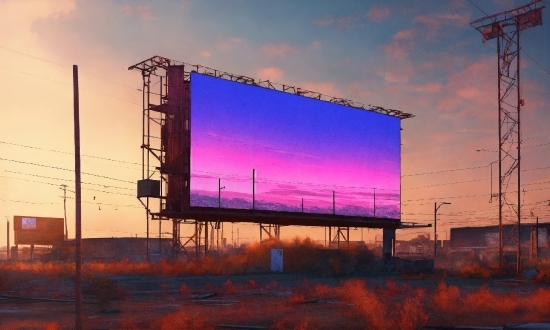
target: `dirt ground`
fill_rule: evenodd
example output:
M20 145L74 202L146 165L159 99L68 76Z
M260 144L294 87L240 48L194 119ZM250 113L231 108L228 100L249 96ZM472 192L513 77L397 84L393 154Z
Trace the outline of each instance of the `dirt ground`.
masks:
M254 329L358 329L370 328L363 314L350 302L316 294L311 291L312 287L337 288L348 281L356 279L366 281L374 293L381 288L394 294L397 300L401 296L414 297L416 289L422 289L430 296L443 280L448 286L456 286L465 294L487 288L494 294L517 296L528 295L542 288L549 289L548 284L536 284L524 281L448 278L435 275L425 276L405 277L395 273L379 273L370 275L323 276L316 274L258 274L250 275L194 276L98 275L85 277L83 314L85 327L89 329L181 329L185 328ZM0 329L71 329L74 324L73 282L70 278L46 276L38 274L20 273L10 290L0 291ZM526 317L513 313L495 318L482 313L463 316L457 321L435 311L428 310L425 326L451 325L490 326L526 322ZM394 308L402 308L402 304L396 303Z

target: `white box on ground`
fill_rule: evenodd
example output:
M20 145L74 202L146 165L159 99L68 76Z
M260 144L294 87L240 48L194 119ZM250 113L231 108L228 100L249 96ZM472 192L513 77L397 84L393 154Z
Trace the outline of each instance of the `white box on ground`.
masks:
M271 271L274 272L283 272L283 249L271 249Z

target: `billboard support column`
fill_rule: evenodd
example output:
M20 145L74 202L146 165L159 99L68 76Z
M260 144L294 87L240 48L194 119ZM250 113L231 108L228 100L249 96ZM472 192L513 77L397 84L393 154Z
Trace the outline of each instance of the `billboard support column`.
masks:
M383 259L386 264L390 262L393 255L393 243L395 239L395 228L383 228Z

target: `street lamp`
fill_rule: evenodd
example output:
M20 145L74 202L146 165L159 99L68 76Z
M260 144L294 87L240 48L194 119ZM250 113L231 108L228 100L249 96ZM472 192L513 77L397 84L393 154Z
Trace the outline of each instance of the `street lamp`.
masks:
M434 204L434 261L436 256L437 250L437 238L436 234L437 220L437 212L439 208L443 205L448 205L452 204L449 202L441 202L438 206L436 201Z

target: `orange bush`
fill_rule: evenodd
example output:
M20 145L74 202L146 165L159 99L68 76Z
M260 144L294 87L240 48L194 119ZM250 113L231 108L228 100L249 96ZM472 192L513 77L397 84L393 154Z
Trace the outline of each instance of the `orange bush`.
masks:
M440 282L437 287L436 291L433 297L433 301L434 309L439 312L444 313L448 313L456 309L457 305L455 305L459 302L460 292L459 288L455 286L449 286L444 282Z
M356 279L352 279L345 282L339 287L337 289L338 294L342 300L352 303L359 314L363 316L367 323L367 328L372 329L384 329L388 328L386 323L387 319L387 307L379 300L377 295L367 289L366 281Z
M160 320L159 328L162 330L179 330L183 329L194 330L204 330L215 329L212 325L208 324L206 316L202 314L194 314L191 316L186 313L184 309L180 309L177 313L170 314L164 317Z

